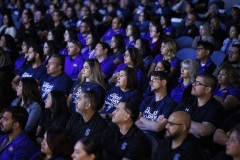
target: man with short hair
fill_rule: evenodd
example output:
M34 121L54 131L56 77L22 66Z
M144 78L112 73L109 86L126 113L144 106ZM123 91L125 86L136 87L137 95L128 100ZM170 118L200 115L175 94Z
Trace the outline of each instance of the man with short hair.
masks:
M182 159L203 160L199 152L199 146L191 142L188 133L191 126L191 118L189 114L183 111L178 111L171 114L168 119L166 127L165 139L162 140L159 145L157 159L169 160L172 159Z
M24 131L26 124L28 120L28 113L25 108L21 107L8 107L4 112L0 121L0 123L1 131L5 133L1 135L0 136L0 159L3 160L24 160L31 159L39 150Z
M188 112L191 117L192 121L191 126L189 132L192 136L195 141L202 144L200 145L203 147L208 147L211 145L212 141L211 136L209 135L213 134L214 130L223 122L225 115L224 113L225 111L223 107L220 102L219 102L214 98L213 97L213 93L216 87L217 81L215 77L211 75L206 74L202 74L197 77L195 81L192 85L192 89L191 93L194 97L183 99L181 103L177 106L176 110Z
M92 25L91 21L87 19L83 19L81 23L79 29L80 27L80 33L77 34L78 39L82 44L82 48L86 47L86 40L88 35L92 30Z
M104 35L102 36L101 40L109 44L110 44L111 38L116 34L121 34L124 38L125 36L125 31L122 27L122 22L120 18L119 17L115 17L114 19L113 17L112 23L112 27L106 31Z
M224 62L225 63L229 63L233 65L236 69L238 73L238 74L240 78L240 44L234 44L228 54L228 61ZM216 70L215 70L213 74L216 78L217 76L218 71L219 73L219 67L221 66L218 66Z
M161 139L163 137L164 133L165 126L167 123L167 119L168 117L174 109L175 105L175 103L167 94L167 88L169 81L169 77L167 73L159 71L153 71L150 78L150 82L151 90L155 94L152 96L146 97L140 106L140 117L136 124L141 130L147 130L156 134L157 137Z
M98 139L101 137L104 131L107 127L107 125L106 121L102 118L98 112L99 106L98 96L96 92L94 90L86 89L88 90L83 89L80 94L78 98L75 102L77 112L74 112L68 122L66 129L67 130L70 137L71 143L72 148L76 142L80 139L84 137L92 136Z
M212 54L214 50L214 46L211 42L205 41L198 41L197 44L196 52L197 60L198 63L200 68L199 73L202 74L204 73L209 74L213 74L214 70L215 72L216 66L211 60L210 57Z
M139 113L138 107L134 104L126 100L122 99L113 112L112 122L118 126L113 125L107 129L104 133L102 137L102 143L107 153L108 157L108 159L125 159L123 160L132 159L141 159L148 158L150 155L150 148L149 143L146 137L142 131L135 125L135 121L137 120Z
M197 35L198 37L199 31L196 25L195 24L197 17L194 13L191 13L187 15L187 20L186 18L185 26L183 30L180 35L181 36L189 36L193 38L195 38Z
M71 79L64 71L64 64L65 62L63 56L58 54L53 54L51 58L50 58L46 67L47 69L47 74L39 83L40 88L43 102L47 97L48 93L53 90L57 90L61 91L67 95L68 95L71 89L73 83Z
M72 80L76 81L78 77L78 75L82 69L83 68L84 60L81 54L82 45L81 42L74 40L70 40L72 41L68 42L68 56L65 57L65 65L64 70L67 75L72 78Z
M27 57L27 62L31 65L28 65L19 72L12 81L12 87L15 91L18 84L19 83L21 78L27 77L31 77L37 80L38 81L40 81L42 77L46 75L46 70L45 66L42 65L42 61L41 60L43 55L43 51L40 45L35 44L31 44L28 50Z

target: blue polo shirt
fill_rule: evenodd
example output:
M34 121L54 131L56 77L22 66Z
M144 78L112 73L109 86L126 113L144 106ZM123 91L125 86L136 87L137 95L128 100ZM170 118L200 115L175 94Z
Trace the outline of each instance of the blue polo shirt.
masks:
M112 57L109 57L105 59L100 63L102 73L103 73L105 74L107 78L106 77L105 81L111 77L116 67L112 59L110 58Z
M104 42L105 41L110 41L113 36L117 34L121 34L124 38L125 36L125 30L122 28L118 29L120 30L115 31L111 28L109 29L105 32L105 33L102 38Z
M37 147L30 139L24 131L22 131L14 140L4 147L3 148L0 152L0 159L3 160L28 160L32 158L34 154L35 154L40 151L39 150ZM5 140L6 144L8 143L8 135L6 134L2 134L4 135L0 135L0 144L2 144Z
M74 59L69 56L68 55L65 59L65 65L64 69L65 73L73 79L76 79L77 78L80 71L82 70L83 66L83 65L85 61L81 55L79 55L75 58Z

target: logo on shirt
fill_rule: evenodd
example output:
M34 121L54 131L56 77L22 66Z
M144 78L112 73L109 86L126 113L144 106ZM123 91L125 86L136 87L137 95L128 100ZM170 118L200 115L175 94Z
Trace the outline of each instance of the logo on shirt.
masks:
M175 153L173 160L179 160L181 156L178 152L176 155Z
M32 75L26 72L25 71L22 75L22 79L24 77L32 77Z
M85 136L89 136L90 135L90 131L92 131L88 128L85 132Z
M42 90L41 88L42 92L42 98L43 98L48 95L48 93L52 90L54 86L52 84L51 86L49 82L44 82L42 86Z
M9 146L8 149L11 153L13 151L13 147L11 146Z
M185 111L188 112L189 110L189 108L185 108Z
M122 97L119 97L119 95L115 93L111 94L110 93L109 98L108 96L105 102L105 106L108 106L106 110L107 111L109 111L112 107L116 107L120 101Z
M125 150L127 145L127 142L123 142L122 147L121 145L121 150Z
M158 112L160 111L156 110L152 112L151 111L151 107L147 107L143 114L143 116L149 120L154 121L156 120L158 116Z

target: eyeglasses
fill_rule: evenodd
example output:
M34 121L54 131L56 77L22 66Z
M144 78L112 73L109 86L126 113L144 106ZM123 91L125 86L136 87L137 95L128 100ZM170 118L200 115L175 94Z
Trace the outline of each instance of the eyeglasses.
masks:
M182 124L175 123L173 122L167 121L167 122L169 126L178 125L184 125Z
M196 48L196 51L204 50L204 48Z
M206 87L210 87L206 85L201 83L202 82L196 81L194 81L193 84L195 84L197 86L201 85Z
M129 57L131 55L129 54L124 54L124 57Z
M237 51L232 51L230 50L228 54L232 54L230 53L234 54L237 54L239 52Z
M149 83L154 82L156 82L156 80L162 80L159 78L152 78L154 79L150 79L149 82Z

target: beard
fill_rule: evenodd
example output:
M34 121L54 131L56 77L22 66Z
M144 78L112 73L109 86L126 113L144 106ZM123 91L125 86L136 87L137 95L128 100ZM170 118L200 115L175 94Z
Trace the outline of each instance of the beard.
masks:
M33 58L27 61L29 64L32 64L36 62L36 60L34 56Z
M13 128L5 129L4 129L2 125L0 127L2 132L6 133L7 134L11 134L13 132Z
M170 139L174 139L180 136L182 134L180 132L170 133L167 129L166 132L164 136L165 138Z

